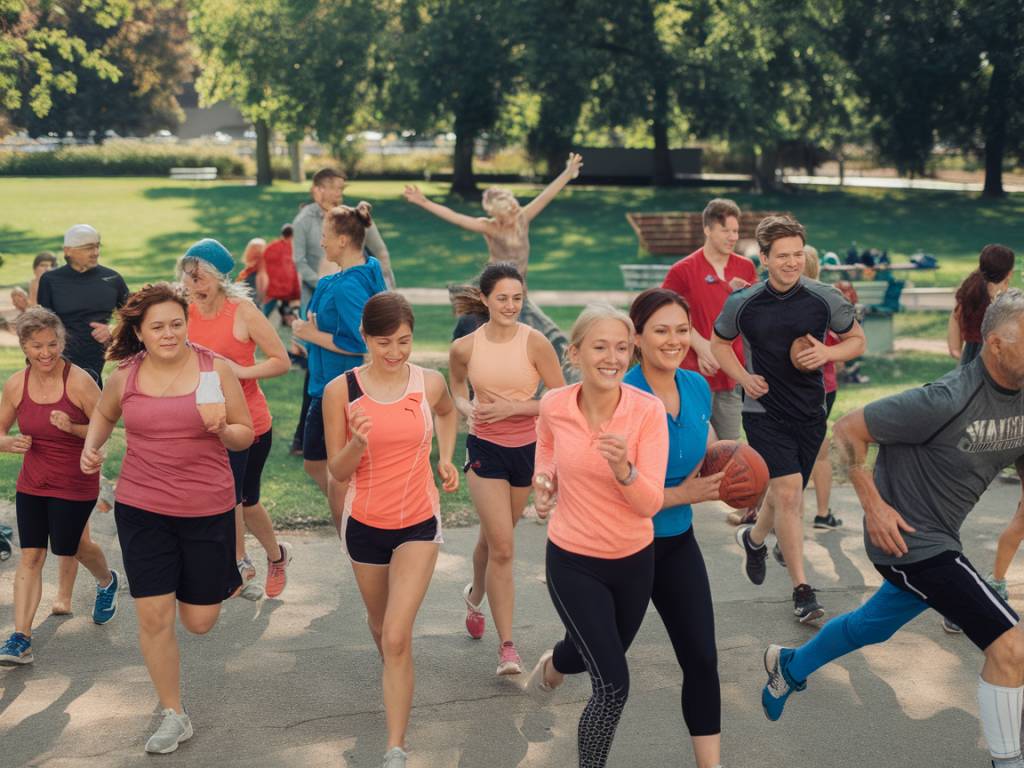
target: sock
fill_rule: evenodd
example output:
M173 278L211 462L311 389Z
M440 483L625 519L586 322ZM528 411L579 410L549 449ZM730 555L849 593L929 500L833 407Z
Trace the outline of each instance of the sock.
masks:
M1021 754L1021 714L1024 701L1024 687L1005 687L993 685L978 677L978 692L979 712L983 730L992 757L998 759L1014 758Z

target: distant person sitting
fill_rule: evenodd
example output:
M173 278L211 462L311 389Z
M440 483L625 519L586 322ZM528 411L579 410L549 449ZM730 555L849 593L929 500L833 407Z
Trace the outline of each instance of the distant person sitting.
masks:
M294 229L291 224L285 224L280 230L280 238L269 243L264 250L263 257L264 268L267 276L267 283L262 311L267 318L276 308L280 314L282 323L287 325L294 313L292 303L300 300L299 281L292 254L292 242Z
M28 296L29 305L38 305L38 289L41 276L45 273L56 268L57 264L56 256L51 251L43 251L36 255L33 261L33 277L29 285Z

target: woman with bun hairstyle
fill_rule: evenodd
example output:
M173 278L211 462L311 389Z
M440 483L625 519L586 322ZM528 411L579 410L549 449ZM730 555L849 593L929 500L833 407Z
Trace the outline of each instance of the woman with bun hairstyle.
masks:
M948 320L947 339L949 354L963 366L978 356L982 346L981 325L985 312L992 300L1008 288L1015 263L1014 252L1006 246L995 244L988 244L980 252L978 268L969 274L958 289L955 296L956 305Z
M589 673L593 691L579 722L577 737L580 768L604 768L629 690L629 672L625 655L641 624L652 594L655 560L653 517L663 506L669 442L664 407L658 397L622 383L633 353L634 327L628 315L608 305L587 306L573 325L569 356L581 375L581 382L546 393L541 401L537 430L535 505L541 515L551 512L546 557L547 586L555 608L567 630L564 639L542 655L527 683L527 688L547 693L560 685L566 674Z
M489 264L480 275L477 297L463 296L457 300L456 313L482 315L489 319L473 333L454 342L450 349L449 373L455 406L468 420L466 476L471 497L482 523L473 558L473 581L462 591L467 610L466 629L477 640L484 634L485 620L481 607L487 597L499 638L497 675L520 674L523 665L512 639L514 599L514 529L525 508L532 486L536 438L537 392L541 380L548 390L565 385L555 350L541 333L518 321L525 293L522 276L512 263ZM469 385L475 395L470 401Z
M453 461L458 416L442 374L408 363L412 348L414 319L411 307L403 296L389 291L369 298L362 313L362 330L370 355L370 363L347 371L325 387L323 405L329 472L340 483L348 483L341 533L367 613L368 625L383 662L382 683L388 734L384 768L404 768L407 756L405 738L413 698L414 672L411 646L414 622L432 576L442 538L439 497L429 460L436 422L439 459L436 469L446 493L457 491L459 480Z
M87 474L99 473L104 457L102 449L118 421L123 418L126 448L116 489L115 518L126 574L138 617L140 647L159 700L164 719L145 745L147 753L170 753L194 733L182 703L179 649L175 631L176 614L187 631L204 635L216 624L222 603L242 585L235 559L235 490L227 451L243 451L253 443L252 423L241 387L228 361L188 341L188 304L181 290L167 283L156 283L131 294L121 309L106 358L120 363L106 384L91 418L81 458L81 470Z
M656 288L639 293L628 312L636 328L638 363L626 375L624 382L657 396L665 406L669 439L668 464L662 509L654 516L654 583L651 598L665 626L683 674L682 711L692 742L697 768L713 768L720 763L721 701L711 592L704 560L694 533L692 504L717 499L724 471L704 477L698 475L708 446L717 439L711 426L712 398L707 380L699 373L678 367L690 348L690 312L686 301L673 291Z
M363 307L371 296L386 290L381 264L375 257L366 255L363 247L367 231L372 226L371 205L362 200L355 208L339 204L324 214L322 237L325 260L337 266L338 272L320 278L308 306L306 320L295 320L292 325L293 336L307 344L309 381L307 393L311 397L306 417L303 447L304 468L327 498L336 527L340 528L345 489L328 471L322 404L325 387L331 380L362 363L367 350L360 328Z

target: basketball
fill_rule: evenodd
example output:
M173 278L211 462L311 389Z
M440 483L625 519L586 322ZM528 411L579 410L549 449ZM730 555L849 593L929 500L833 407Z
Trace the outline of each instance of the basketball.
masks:
M767 466L760 454L749 445L730 440L721 440L712 444L707 451L700 474L705 476L725 471L720 487L720 499L735 509L744 509L754 506L762 495L769 481L769 474Z
M809 373L817 369L804 366L797 360L797 355L807 349L813 346L812 342L805 337L798 337L792 343L790 349L790 359L793 366L799 371L803 373Z

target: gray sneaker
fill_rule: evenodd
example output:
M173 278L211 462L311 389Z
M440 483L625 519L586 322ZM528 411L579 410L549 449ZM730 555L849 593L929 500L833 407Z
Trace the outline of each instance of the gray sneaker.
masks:
M408 754L399 747L394 747L385 754L382 768L406 768Z
M146 743L145 751L150 753L167 754L175 751L181 742L185 741L192 737L193 731L188 714L176 714L173 709L167 708L162 711L163 720L158 728Z

